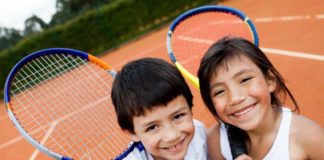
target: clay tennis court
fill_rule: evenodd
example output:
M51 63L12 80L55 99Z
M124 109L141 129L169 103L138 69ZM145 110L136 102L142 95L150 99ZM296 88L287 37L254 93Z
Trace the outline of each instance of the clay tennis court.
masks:
M324 126L324 45L324 3L320 0L301 0L297 1L291 0L280 1L270 0L262 0L258 1L248 0L240 1L228 0L221 4L239 9L249 17L255 25L260 39L260 46L266 53L275 66L282 74L286 80L289 87L300 105L301 114L311 118L322 126ZM162 58L170 62L166 48L166 34L169 26L167 25L131 42L125 44L114 50L105 53L101 55L102 59L118 70L127 62L136 59L143 57L157 57ZM39 159L52 159L34 149L28 142L23 139L10 121L5 110L4 104L1 102L0 115L0 158L4 160ZM215 121L202 102L198 91L192 85L191 87L194 97L194 102L195 106L193 109L194 117L204 122L208 128Z

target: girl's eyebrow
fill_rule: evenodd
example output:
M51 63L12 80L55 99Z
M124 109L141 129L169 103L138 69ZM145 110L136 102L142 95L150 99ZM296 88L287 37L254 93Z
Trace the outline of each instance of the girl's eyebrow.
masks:
M236 78L241 76L242 75L246 73L252 72L255 70L249 69L244 69L236 73L232 76L233 79L237 79ZM210 88L211 89L220 85L222 83L215 83L211 85Z
M246 73L253 72L253 70L251 69L244 69L240 71L233 75L233 77L234 79L241 76L241 75Z

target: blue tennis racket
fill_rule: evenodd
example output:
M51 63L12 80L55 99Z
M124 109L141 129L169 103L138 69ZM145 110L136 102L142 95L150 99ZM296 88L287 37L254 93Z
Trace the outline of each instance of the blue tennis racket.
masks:
M183 74L186 77L193 83L196 88L199 88L199 82L197 76L198 67L201 59L210 46L218 40L226 36L241 37L249 40L258 46L258 36L255 28L252 22L248 17L238 10L230 7L209 5L192 9L182 14L173 21L169 28L167 35L167 48L169 56L171 60Z
M73 159L112 159L120 154L128 145L130 138L126 133L122 132L117 122L113 105L110 98L110 94L112 82L116 73L110 66L98 58L86 53L77 50L62 48L53 48L35 52L27 56L17 63L10 73L6 80L4 94L6 109L11 120L24 138L39 150L56 159L68 160Z

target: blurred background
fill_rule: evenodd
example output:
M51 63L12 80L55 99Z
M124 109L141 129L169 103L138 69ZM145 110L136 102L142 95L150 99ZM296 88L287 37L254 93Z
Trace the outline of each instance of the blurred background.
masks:
M166 47L166 36L170 22L176 17L185 11L199 6L212 4L226 5L240 10L248 16L255 25L259 36L260 46L286 80L288 86L299 103L301 114L324 126L324 44L324 3L320 0L286 0L282 1L272 0L165 0L33 0L26 1L18 0L7 8L3 4L13 0L0 0L0 79L1 99L3 99L3 89L6 78L13 66L26 55L39 50L54 47L63 47L76 49L96 55L118 70L127 62L142 57L157 57L162 58L170 62ZM39 152L22 138L9 119L2 101L0 105L0 160L43 159L50 159L49 157ZM200 97L199 91L190 85L194 98L194 118L201 120L208 128L216 122L204 105ZM19 25L10 25L3 20L13 20L18 17L25 17ZM41 7L31 2L38 1L42 3L50 4L51 8ZM22 15L16 14L24 10L29 10ZM47 15L39 14L46 11ZM31 10L36 14L30 14Z
M72 48L90 53L96 55L108 50L112 49L153 29L165 24L177 16L184 11L199 5L210 3L216 3L216 0L182 0L178 1L168 0L159 1L151 0L55 0L55 4L52 0L40 2L55 5L48 9L48 12L53 12L52 16L48 16L45 20L35 14L25 19L23 25L17 25L13 28L0 25L0 88L3 89L5 80L10 70L14 65L18 61L25 56L37 50L54 47ZM22 2L17 1L15 5L7 9L19 13L20 7L24 8L24 4L30 1ZM10 16L5 16L6 13L2 9L2 18L10 19ZM34 8L34 10L42 9L40 5L39 8Z

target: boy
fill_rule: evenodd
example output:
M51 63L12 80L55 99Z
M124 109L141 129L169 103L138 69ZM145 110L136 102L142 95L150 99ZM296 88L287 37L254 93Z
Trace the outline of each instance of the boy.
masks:
M192 119L192 94L187 84L179 71L171 64L161 59L151 58L142 58L128 63L119 71L113 84L112 93L112 99L115 109L120 127L124 130L132 135L134 141L127 150L116 159L122 159L126 160L133 159L151 160L170 159L174 160L191 159L203 160L207 159L206 130L201 122Z

